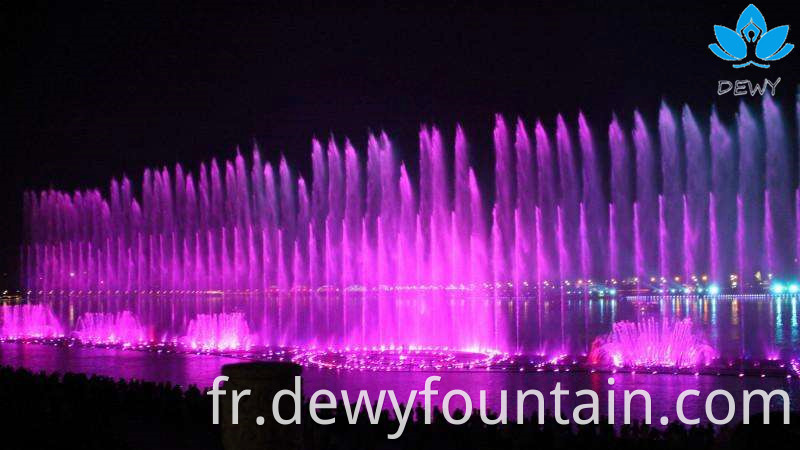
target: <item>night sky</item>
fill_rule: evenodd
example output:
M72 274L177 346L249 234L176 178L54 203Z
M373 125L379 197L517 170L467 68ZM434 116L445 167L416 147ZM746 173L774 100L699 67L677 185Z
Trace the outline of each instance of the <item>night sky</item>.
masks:
M267 160L277 161L282 152L308 178L310 137L350 137L362 152L369 130L386 130L403 158L415 160L419 123L439 124L450 137L457 121L466 127L473 159L485 184L494 161L490 149L494 113L501 112L511 119L519 115L532 124L538 117L550 126L560 111L573 124L579 109L586 113L598 139L603 140L613 110L628 124L635 107L653 120L661 99L676 107L685 102L706 115L715 101L728 122L739 98L717 96L717 80L781 78L777 97L787 113L793 105L800 64L800 49L766 69L735 69L709 52L715 23L732 27L749 2L617 2L522 2L516 3L428 2L436 6L409 6L401 2L375 7L299 5L294 2L138 2L5 5L1 21L4 32L4 120L8 122L0 158L0 288L16 283L21 231L21 199L24 189L107 187L109 178L125 174L139 181L144 167L181 164L193 170L204 160L233 156L237 144L249 153L255 139ZM800 44L800 10L788 2L758 2L769 28L786 24L792 26L787 42Z

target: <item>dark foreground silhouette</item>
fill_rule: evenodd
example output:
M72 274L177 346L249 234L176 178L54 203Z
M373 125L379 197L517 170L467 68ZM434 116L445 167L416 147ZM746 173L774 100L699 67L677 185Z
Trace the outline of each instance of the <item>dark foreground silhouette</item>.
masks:
M147 449L221 449L220 427L211 424L212 398L194 387L184 390L171 384L121 380L78 374L47 374L2 367L0 373L0 448L114 449L118 448ZM432 425L423 425L424 411L418 407L400 439L389 442L385 437L397 429L396 423L385 411L378 425L369 424L363 412L358 423L352 426L346 422L344 411L341 407L333 413L342 419L329 426L315 425L306 412L302 426L303 448L314 449L574 449L710 449L795 448L800 442L800 416L792 415L791 425L782 425L782 414L773 414L771 425L762 425L763 418L754 416L750 424L715 428L708 425L689 427L676 423L660 429L637 423L615 429L609 425L559 426L549 414L543 426L532 423L485 426L476 412L465 426L449 425L438 410L434 412Z

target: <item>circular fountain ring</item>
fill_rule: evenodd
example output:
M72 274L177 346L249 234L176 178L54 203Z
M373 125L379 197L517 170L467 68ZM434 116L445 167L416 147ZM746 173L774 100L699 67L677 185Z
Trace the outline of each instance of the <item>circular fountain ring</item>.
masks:
M338 349L310 349L300 352L294 357L293 361L304 366L329 369L344 370L401 371L448 370L465 370L490 369L505 360L504 354L494 351L472 351L430 347L432 348L360 348Z

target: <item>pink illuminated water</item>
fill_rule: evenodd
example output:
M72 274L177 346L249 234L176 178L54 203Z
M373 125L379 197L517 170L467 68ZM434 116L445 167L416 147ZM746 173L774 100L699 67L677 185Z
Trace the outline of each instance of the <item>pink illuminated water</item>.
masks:
M511 126L498 114L494 130L494 171L474 168L470 153L486 150L471 148L460 126L451 145L436 126L420 129L418 161L400 161L387 134L370 135L362 152L350 141L311 142L311 174L297 173L283 158L278 165L263 161L257 148L249 159L238 153L232 160L203 164L192 173L179 166L146 170L140 182L113 179L108 190L28 192L25 196L26 243L24 250L24 286L34 291L112 292L199 291L245 291L276 289L471 286L496 283L662 276L669 278L708 274L719 282L733 272L748 280L758 271L783 276L797 272L797 220L791 164L792 149L779 107L767 95L759 114L742 104L734 124L726 125L716 113L698 120L687 106L678 115L664 104L652 126L636 111L630 131L614 116L604 136L581 114L572 126L562 115L556 119L555 133L538 120L531 131L521 119ZM409 164L420 169L416 177L408 173Z
M779 106L766 96L758 109L742 105L730 124L715 111L700 119L687 106L677 112L663 104L653 123L637 110L629 123L614 116L607 127L593 126L586 116L557 117L554 124L510 122L497 115L493 132L493 164L477 167L475 154L488 150L473 147L459 125L451 141L436 127L421 127L417 160L401 160L387 133L369 134L362 149L349 140L311 141L311 173L299 173L282 157L277 164L262 160L259 148L226 161L212 160L189 172L179 165L145 170L141 180L112 180L108 190L54 191L26 192L22 282L32 295L68 298L55 312L66 330L88 343L171 342L196 350L232 350L265 347L344 348L423 347L510 353L587 354L592 338L607 332L613 322L635 318L639 325L616 324L601 359L613 354L612 364L692 365L710 355L678 316L669 330L631 316L598 323L588 312L582 323L571 324L563 297L552 303L545 296L558 295L589 281L657 289L662 278L695 286L739 280L742 287L758 273L784 277L798 273L798 210L795 199L800 197L790 162L794 153ZM63 333L45 310L32 306L4 310L3 336L49 336ZM103 305L76 299L108 298ZM774 336L758 336L756 342L776 342ZM548 323L554 310L565 316ZM717 309L704 312L704 325ZM539 297L529 306L527 296L534 293ZM743 345L734 357L747 356ZM178 298L198 294L209 298Z
M719 354L711 369L722 365L729 371L764 360L789 361L797 357L800 344L800 310L797 297L720 297L666 296L655 299L554 297L488 298L484 296L466 297L462 293L420 292L402 293L380 291L375 293L313 294L297 292L283 295L74 295L30 297L31 304L0 307L0 340L32 341L79 347L96 346L172 352L218 352L260 356L280 350L348 361L353 358L379 365L388 357L385 352L406 353L407 361L417 357L441 364L448 364L450 355L495 356L503 364L521 364L532 370L545 361L559 361L568 364L589 362L610 369L616 365L683 367L702 363Z
M589 363L603 366L633 368L662 368L666 367L689 368L710 363L720 355L714 348L707 344L703 336L695 331L691 319L687 318L679 321L659 321L651 319L636 323L625 321L614 323L612 330L608 335L596 339L589 354Z
M154 340L146 331L134 314L126 310L118 313L86 313L79 318L73 334L82 342L96 344L104 343L115 344L120 343L125 344L148 343Z
M63 328L49 306L40 304L38 305L27 304L23 305L0 305L0 338L5 339L36 338L43 338L60 337L64 335Z
M254 343L244 314L240 313L222 313L220 314L199 314L189 323L186 333L182 340L183 345L195 350L240 350L248 348Z

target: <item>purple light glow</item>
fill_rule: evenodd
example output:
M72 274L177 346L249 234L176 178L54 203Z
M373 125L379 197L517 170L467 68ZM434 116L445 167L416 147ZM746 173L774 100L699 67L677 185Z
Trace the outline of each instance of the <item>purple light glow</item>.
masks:
M54 338L64 336L64 330L48 305L36 305L26 304L24 305L0 305L0 339L41 338Z
M498 114L494 131L495 171L493 190L483 193L470 160L466 138L459 126L452 151L436 127L420 129L419 176L412 180L405 163L398 160L386 134L369 135L365 160L347 140L343 152L333 138L326 146L313 140L311 184L282 159L277 167L262 161L257 148L249 162L240 154L220 165L215 159L189 174L181 167L146 170L138 187L125 178L112 181L107 195L95 189L70 193L51 190L25 194L26 237L23 285L35 292L261 291L275 289L463 286L584 279L604 280L643 277L688 278L711 274L711 280L724 281L731 272L748 281L759 271L780 276L796 272L796 215L791 213L795 196L787 160L790 150L780 110L768 96L764 100L762 121L742 104L735 128L740 146L738 166L730 163L734 134L712 113L709 139L687 106L678 117L664 104L659 112L656 137L638 112L630 134L613 118L606 142L598 142L583 114L578 117L577 133L559 115L554 138L539 121L532 136L520 119L512 130ZM757 177L767 167L767 181Z
M612 330L607 336L596 338L588 357L590 364L608 367L629 368L691 368L709 364L720 356L718 352L704 341L700 335L694 332L691 320L687 319L674 322L650 319L636 323L625 321L614 323Z
M766 96L759 115L742 105L732 128L712 112L708 127L685 106L678 115L664 104L653 127L636 111L630 131L614 116L603 140L580 113L574 126L559 115L551 131L538 121L529 129L521 119L510 125L499 115L495 118L493 170L476 170L464 131L457 126L451 149L437 127L420 129L418 164L399 160L386 133L369 136L363 154L350 143L312 141L310 183L282 158L277 164L262 161L259 149L220 164L214 159L191 174L181 167L145 170L141 183L113 180L108 190L28 192L25 196L26 241L23 250L23 283L31 294L77 301L90 296L109 303L86 306L73 315L74 304L55 309L62 325L42 306L21 306L3 310L3 338L73 337L85 344L166 345L191 351L249 351L260 348L299 349L311 366L321 362L337 367L388 367L381 349L429 348L421 364L446 367L462 365L456 355L532 354L538 347L546 354L584 355L589 345L572 343L561 300L560 330L549 327L543 293L581 293L603 297L624 291L692 294L711 284L726 290L756 286L752 280L796 273L800 213L794 212L796 192L787 158L791 151L779 108ZM627 367L658 366L683 368L707 362L716 352L691 334L691 322L615 324L611 335L598 343L589 358L593 363ZM514 302L537 294L536 311ZM417 366L416 356L400 352L396 356ZM520 322L520 314L529 314L528 325ZM207 298L177 298L201 293ZM765 167L770 180L758 178Z
M95 347L163 353L196 354L203 353L254 360L294 361L304 366L324 369L368 371L417 371L421 370L527 372L608 372L645 370L649 373L732 376L784 377L797 374L797 362L789 355L783 360L776 347L757 359L728 352L723 358L693 328L690 319L649 318L635 322L614 322L611 333L594 339L587 354L580 346L563 347L555 342L536 351L532 348L510 352L471 344L491 341L488 337L471 341L464 338L478 326L427 333L423 327L414 325L400 333L387 324L376 326L367 322L339 339L331 335L322 346L324 334L314 327L297 328L301 335L291 337L292 329L286 322L293 314L286 315L271 324L253 325L242 312L201 313L182 318L183 312L172 307L173 320L160 325L152 320L165 312L151 309L158 300L151 297L139 316L125 308L120 313L78 312L57 303L3 307L0 340L67 347ZM439 342L458 341L458 345L417 345L373 344L369 342L409 342L439 336ZM423 308L451 302L438 297L433 304L422 303ZM551 328L542 335L546 340L558 333ZM171 301L180 302L185 298L164 299L168 308ZM482 301L473 299L457 302L467 305ZM505 308L509 301L497 301L500 308ZM291 303L298 304L307 301L296 297ZM125 301L116 296L111 302L119 304ZM58 320L54 310L67 315ZM74 313L78 318L72 326L70 316ZM381 303L374 297L367 300L371 304ZM72 299L83 305L85 298ZM360 331L375 333L369 337ZM279 337L271 341L269 333Z
M155 339L148 335L138 319L129 311L122 311L118 313L86 313L79 318L73 334L80 342L95 344L118 344L131 345L151 342Z
M383 348L316 349L302 350L291 359L302 365L320 368L338 370L377 370L381 371L438 370L468 370L491 369L508 361L508 356L492 351L483 352L457 351L445 348L422 348L418 347L398 348Z
M252 339L244 313L224 313L222 314L198 314L188 325L186 334L182 340L183 345L194 350L202 350L206 351L217 350L247 350L252 344Z

